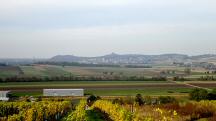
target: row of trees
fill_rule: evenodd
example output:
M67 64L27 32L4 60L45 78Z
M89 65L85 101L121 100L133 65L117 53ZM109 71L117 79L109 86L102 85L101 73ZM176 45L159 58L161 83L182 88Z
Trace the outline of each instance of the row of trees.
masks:
M203 81L205 80L206 81L215 81L216 79L214 76L202 76L198 79Z
M116 104L125 105L123 104L131 105L138 104L139 106L146 105L150 105L163 104L176 102L176 99L174 97L168 96L161 96L157 98L153 98L150 96L146 96L144 97L140 94L138 94L134 97L136 98L130 97L122 98L118 98L114 99L112 103L114 104L118 103Z
M165 81L168 80L164 77L156 77L148 78L141 76L127 76L122 77L118 76L64 76L48 77L19 77L16 76L12 77L8 77L4 79L2 78L0 78L0 82L39 82L56 81Z
M136 98L128 97L124 99L122 98L117 98L113 100L113 103L116 103L121 104L121 105L126 103L127 104L133 104L135 103L141 106L142 105L149 105L160 104L173 103L178 101L173 97L169 96L161 96L157 98L151 98L150 96L146 96L144 97L140 94L138 94L134 97ZM216 89L211 90L213 91L208 91L204 89L201 89L197 88L193 90L189 93L191 101L192 100L197 100L195 101L206 100L216 100Z
M210 71L212 72L208 71L204 73L207 74L216 74L216 71Z

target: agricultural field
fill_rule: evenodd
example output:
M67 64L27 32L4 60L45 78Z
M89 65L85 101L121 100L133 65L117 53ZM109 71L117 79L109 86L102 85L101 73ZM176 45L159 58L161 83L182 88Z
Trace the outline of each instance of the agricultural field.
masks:
M32 76L39 77L37 76L42 77L47 77L58 76L62 76L69 75L70 73L66 71L60 66L56 66L40 65L36 65L34 66L23 66L19 67L23 70L24 74L21 76L30 76L30 77Z
M8 77L17 76L21 74L23 74L23 72L21 68L17 66L12 67L14 66L0 66L0 77L3 78Z
M142 76L149 77L158 76L163 71L168 78L168 81L153 81L155 80L147 81L86 81L85 80L79 81L63 81L65 80L57 81L53 81L51 80L47 82L46 81L42 82L36 82L29 82L26 79L25 82L13 82L1 83L0 88L2 90L11 90L17 96L27 96L25 95L41 96L43 88L81 88L85 89L85 95L94 94L100 96L133 96L139 93L145 95L152 95L156 96L161 95L186 96L190 90L196 87L207 88L211 89L216 87L216 83L212 80L211 82L207 81L201 83L197 81L191 81L187 82L189 85L182 83L177 83L171 80L173 76L180 75L184 75L185 67L167 66L155 66L151 68L136 68L114 67L89 67L67 66L41 65L30 65L32 66L6 67L0 67L0 76L5 77L11 76L30 77L52 77L59 76L57 77L65 76L69 77L70 76L110 76L111 72L113 76L117 75L126 76ZM185 76L185 78L192 78L199 77L205 74L206 70L202 68L192 68L190 75ZM169 72L167 75L167 71Z
M167 66L154 66L151 68L135 68L117 67L79 67L67 66L63 68L65 71L69 71L71 73L75 75L104 75L103 71L104 72L113 72L114 75L120 75L118 74L125 76L138 76L153 77L161 74L162 71L170 71L170 73L166 75L169 77L171 77L177 75L185 75L185 67ZM203 74L208 70L201 68L192 68L191 73L191 74L187 76L188 78L192 78L199 77L206 74ZM174 73L171 72L174 71Z
M85 89L85 93L86 95L93 94L100 96L133 96L139 93L145 95L150 95L154 96L163 95L184 96L187 96L188 94L194 87L186 85L183 83L176 83L168 81L60 81L56 82L18 82L2 83L0 86L1 90L10 90L15 94L13 95L22 96L31 95L38 96L42 96L42 90L45 88L81 88ZM196 85L200 87L206 87L206 85L210 85L209 88L214 88L216 87L216 83L214 82L201 82L203 83L197 82L198 83L193 82L192 85Z
M39 65L24 66L10 67L0 67L0 76L1 78L13 76L28 77L33 77L31 76L38 77L43 77L64 76L73 76L71 75L80 76L109 76L111 72L113 76L117 75L118 76L136 76L153 77L161 75L161 73L166 73L162 75L164 75L170 78L174 76L183 76L186 78L198 78L206 75L205 72L209 70L207 70L202 68L192 68L191 70L191 74L187 75L185 75L185 67L167 66L154 66L151 68L136 68L116 67L88 67L68 66L63 66L45 65L41 65L37 64ZM210 76L216 76L213 74L207 74Z
M12 96L16 102L0 103L1 106L0 111L0 120L5 121L11 121L18 120L22 121L27 120L32 121L37 119L41 120L56 121L78 121L82 120L87 121L146 121L144 120L153 121L177 121L198 120L200 119L205 120L214 121L215 117L215 111L216 107L215 101L206 101L198 102L190 100L190 94L196 87L207 91L207 93L212 91L216 86L216 81L207 81L197 80L195 79L201 76L206 76L206 70L201 68L193 68L188 76L185 73L185 68L181 67L166 66L159 66L151 68L135 68L113 67L86 67L64 66L40 65L35 65L31 66L22 66L4 69L0 68L1 69L0 73L3 78L16 76L19 77L52 77L89 76L101 76L105 77L118 75L123 76L144 76L149 78L163 74L167 76L167 80L134 81L129 80L125 81L124 80L118 81L112 80L108 81L104 80L94 81L78 80L80 81L68 80L63 80L55 81L51 80L47 81L42 80L39 81L35 80L31 82L27 80L18 82L1 82L0 87L1 90L9 90L12 92ZM82 97L43 97L43 89L49 88L54 89L83 88L85 95ZM171 79L178 75L183 76L186 78L194 78L195 80L191 81L186 80L184 81L175 81ZM93 95L103 99L104 100L97 100L89 105L87 99ZM142 95L144 105L138 105L136 101L137 94ZM32 102L30 102L31 97L37 99ZM161 104L164 100L169 102L166 104ZM4 111L6 109L12 111L9 113ZM213 74L208 74L208 76L216 76ZM178 102L170 102L168 101L177 101ZM72 107L76 104L76 108ZM28 115L24 112L27 111Z

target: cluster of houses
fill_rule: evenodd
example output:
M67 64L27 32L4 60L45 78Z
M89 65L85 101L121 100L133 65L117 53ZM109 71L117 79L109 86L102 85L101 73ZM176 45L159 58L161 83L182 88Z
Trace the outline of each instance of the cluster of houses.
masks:
M84 96L84 89L43 89L43 96L54 96L58 97L63 96ZM12 91L0 91L0 101L9 101L12 93L10 92Z

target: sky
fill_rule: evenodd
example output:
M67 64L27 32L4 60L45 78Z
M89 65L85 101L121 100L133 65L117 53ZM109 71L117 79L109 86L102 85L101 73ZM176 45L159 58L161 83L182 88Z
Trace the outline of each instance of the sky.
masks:
M57 55L97 56L108 54L112 52L120 54L142 54L149 55L156 54L175 53L192 55L207 54L216 54L216 0L0 0L0 58L48 58Z

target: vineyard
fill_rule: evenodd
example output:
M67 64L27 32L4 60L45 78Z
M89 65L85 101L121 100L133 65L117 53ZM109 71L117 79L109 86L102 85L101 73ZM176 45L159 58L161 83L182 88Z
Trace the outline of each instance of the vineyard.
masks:
M100 99L90 103L85 100L81 100L73 111L72 105L70 101L51 101L29 102L0 102L0 121L190 121L194 120L198 121L202 120L207 121L216 121L216 101L212 101L204 100L199 102L195 101L181 102L162 104L155 104L157 105L148 104L140 105L136 102L129 104L126 101L121 104L117 103L112 100L104 100Z
M39 102L0 102L0 121L46 121L44 120L51 121L57 121L59 120L69 112L71 111L71 103L67 101L58 102L50 101L43 101Z
M65 121L183 121L198 120L211 121L215 121L216 117L216 101L203 101L197 102L191 101L184 104L182 103L175 103L159 105L148 105L140 106L136 104L133 104L134 108L135 109L131 110L131 106L127 105L125 105L115 104L110 101L104 100L97 100L91 107L87 108L86 107L87 104L86 101L81 101L74 112L70 114L66 119L65 117ZM87 112L95 110L97 111L91 115L98 115L92 119L92 116Z

